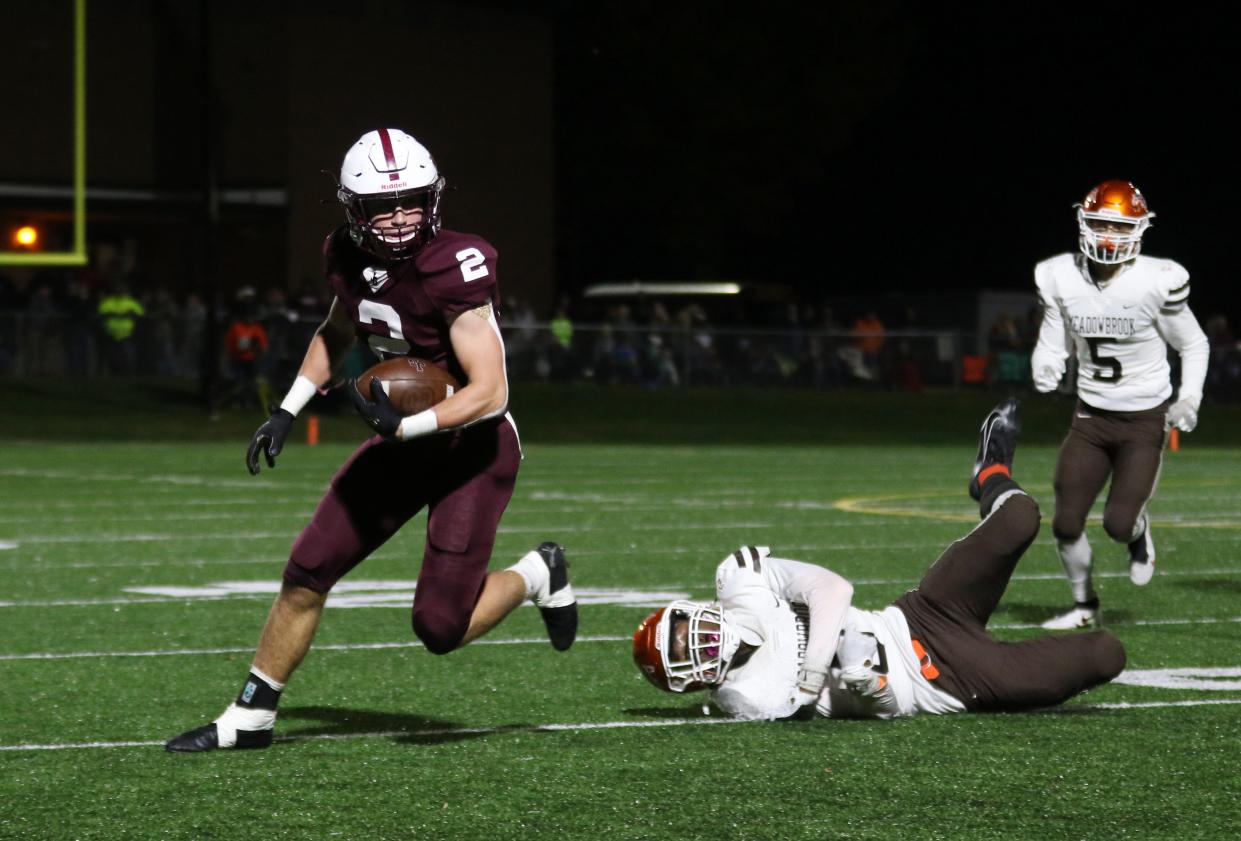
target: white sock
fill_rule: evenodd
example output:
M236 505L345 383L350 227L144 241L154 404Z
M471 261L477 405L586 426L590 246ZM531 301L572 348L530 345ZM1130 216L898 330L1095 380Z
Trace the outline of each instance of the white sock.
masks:
M532 550L525 555L516 563L507 569L518 574L525 580L526 587L526 598L533 598L545 592L550 582L550 571L539 553Z
M283 691L287 684L275 680L252 664L249 670L251 673L260 678L277 691Z
M277 711L241 707L234 703L229 706L214 722L217 728L218 744L220 748L228 748L236 746L237 730L252 731L268 730L273 729Z
M1057 552L1068 579L1075 602L1084 603L1095 599L1096 595L1092 585L1091 574L1092 560L1090 547L1085 532L1075 540L1069 541L1057 540Z
M1144 511L1137 519L1135 523L1133 533L1127 542L1131 543L1135 541L1144 534L1148 526L1146 513Z

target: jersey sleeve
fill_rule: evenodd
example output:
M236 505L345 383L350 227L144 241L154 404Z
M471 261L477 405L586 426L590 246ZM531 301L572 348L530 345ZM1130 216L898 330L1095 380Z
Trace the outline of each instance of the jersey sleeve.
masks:
M805 605L809 611L810 625L803 662L807 668L825 672L833 657L853 594L853 585L825 567L774 557L766 546L743 546L719 563L715 575L715 591L724 607L744 608L754 604L756 614L774 598ZM742 640L753 645L762 640L756 629L747 628L741 621ZM746 639L750 633L758 639Z
M1169 262L1161 275L1158 287L1160 306L1156 324L1158 330L1170 347L1177 351L1181 359L1181 383L1177 396L1179 400L1191 399L1196 407L1201 401L1209 356L1209 342L1188 304L1190 285L1188 272L1178 264Z
M497 302L497 251L482 238L470 235L454 234L434 241L434 249L419 266L424 275L424 288L438 310L450 321L466 311Z
M1156 289L1159 296L1160 310L1160 315L1173 315L1177 314L1186 308L1190 292L1190 280L1188 272L1182 266L1172 261L1168 260L1160 262Z
M853 586L840 575L821 566L769 556L766 560L767 576L778 596L792 603L807 605L809 613L809 629L804 659L805 668L826 673L833 659L853 593Z
M809 612L809 631L804 660L807 668L826 672L832 659L853 593L852 585L842 577L824 567L771 556L768 547L744 546L723 560L717 569L716 590L722 604L743 604L745 599L770 600L773 596L792 603L805 605Z
M752 645L763 643L762 629L747 623L746 617L761 615L763 609L770 605L775 595L770 583L763 573L766 558L770 552L769 548L747 546L740 549L725 558L717 567L715 585L717 598L724 607L734 612L742 641Z
M1064 373L1069 352L1068 339L1055 287L1055 279L1049 262L1042 262L1035 267L1035 285L1043 313L1038 339L1030 361L1036 389L1042 393L1054 390Z

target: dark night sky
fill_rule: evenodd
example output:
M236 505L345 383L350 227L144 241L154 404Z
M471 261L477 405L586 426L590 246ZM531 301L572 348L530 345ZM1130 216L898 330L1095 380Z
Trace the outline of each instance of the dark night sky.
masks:
M1098 181L1122 176L1138 184L1159 216L1145 240L1146 252L1180 260L1195 278L1195 307L1200 317L1217 308L1239 315L1229 261L1231 205L1238 187L1231 132L1223 126L1238 104L1232 77L1233 29L1205 12L1161 10L1143 17L1137 7L1103 3L1095 12L1058 13L1040 6L995 18L879 1L846 8L782 10L772 4L736 17L670 4L578 9L557 16L557 72L560 274L572 286L620 278L747 278L788 282L814 294L847 295L862 289L904 291L1029 288L1035 261L1077 245L1072 206Z

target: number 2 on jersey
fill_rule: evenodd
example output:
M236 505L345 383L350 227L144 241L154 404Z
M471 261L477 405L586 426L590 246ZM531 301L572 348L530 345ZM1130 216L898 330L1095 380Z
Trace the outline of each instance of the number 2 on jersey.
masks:
M1084 337L1090 349L1091 359L1095 367L1093 379L1106 382L1116 382L1120 380L1122 375L1122 367L1120 361L1113 357L1101 355L1099 351L1106 339L1095 337Z
M488 276L489 271L485 263L486 257L478 248L470 247L457 252L455 256L459 262L464 281L468 282Z
M382 322L388 326L389 337L371 335L368 340L369 347L380 357L406 355L410 349L410 344L404 337L400 317L393 307L364 299L358 304L358 318L363 323Z

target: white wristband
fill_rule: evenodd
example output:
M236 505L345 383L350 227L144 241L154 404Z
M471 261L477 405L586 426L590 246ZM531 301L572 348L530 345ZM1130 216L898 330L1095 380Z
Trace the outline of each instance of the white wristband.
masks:
M295 416L305 406L319 389L307 376L299 375L293 383L281 404L280 408Z
M406 440L427 435L438 431L438 419L434 409L430 408L416 414L407 416L402 419L398 428L398 439Z

